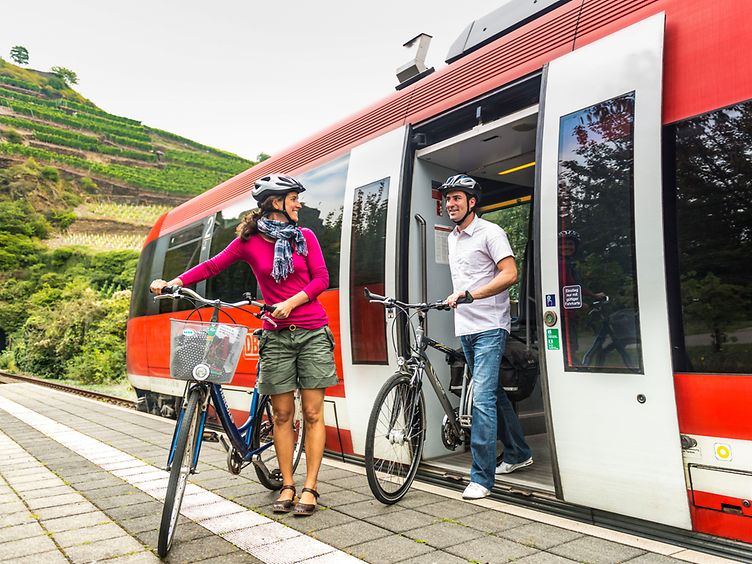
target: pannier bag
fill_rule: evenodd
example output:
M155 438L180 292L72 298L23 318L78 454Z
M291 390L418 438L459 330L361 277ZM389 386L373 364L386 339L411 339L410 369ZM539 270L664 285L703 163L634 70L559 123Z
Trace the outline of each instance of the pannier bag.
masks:
M524 343L508 338L500 369L500 385L511 401L518 402L523 400L530 396L535 387L539 372L539 368L535 354L527 350Z
M244 347L248 329L244 326L229 324L171 319L171 342L170 373L172 378L182 380L193 380L218 384L229 383L234 375L240 355Z

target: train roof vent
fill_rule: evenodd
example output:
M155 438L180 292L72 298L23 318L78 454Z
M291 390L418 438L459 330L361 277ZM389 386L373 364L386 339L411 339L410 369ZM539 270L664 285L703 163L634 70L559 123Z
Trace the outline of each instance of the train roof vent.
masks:
M446 59L446 63L451 63L496 39L503 36L565 3L570 0L509 0L507 3L487 15L476 20L469 24L451 46Z

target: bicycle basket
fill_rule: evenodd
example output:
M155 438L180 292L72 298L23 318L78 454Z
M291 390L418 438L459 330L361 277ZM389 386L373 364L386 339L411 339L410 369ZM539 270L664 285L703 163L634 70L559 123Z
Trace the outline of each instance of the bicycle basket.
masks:
M182 380L192 380L220 384L229 383L233 378L240 355L244 347L248 329L244 326L221 323L217 323L171 319L171 339L170 374L172 378Z

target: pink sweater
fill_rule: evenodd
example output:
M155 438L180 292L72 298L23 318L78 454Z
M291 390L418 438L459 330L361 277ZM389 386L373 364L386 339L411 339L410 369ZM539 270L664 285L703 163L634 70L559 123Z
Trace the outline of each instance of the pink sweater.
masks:
M274 304L284 301L303 290L308 296L310 301L294 309L288 318L276 320L277 328L264 321L264 329L277 330L293 325L307 329L318 329L328 323L327 314L317 298L329 286L329 276L318 240L310 229L301 228L307 243L308 255L303 257L293 250L293 261L294 271L287 278L276 283L271 275L274 253L274 243L266 240L259 234L252 235L246 242L237 237L220 253L179 276L185 286L190 285L216 275L238 261L243 260L250 266L256 278L265 303Z

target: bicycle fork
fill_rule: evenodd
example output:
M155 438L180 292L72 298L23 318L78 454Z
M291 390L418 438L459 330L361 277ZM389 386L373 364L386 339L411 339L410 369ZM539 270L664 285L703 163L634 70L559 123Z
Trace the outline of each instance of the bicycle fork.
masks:
M191 462L191 468L190 473L193 474L197 473L196 469L203 440L203 435L208 409L208 393L202 393L202 401L200 405L199 422L196 437L193 460ZM178 435L183 419L188 397L191 391L194 387L190 386L190 382L186 382L186 390L183 395L183 400L173 433L171 445L165 470L169 472L174 458Z

